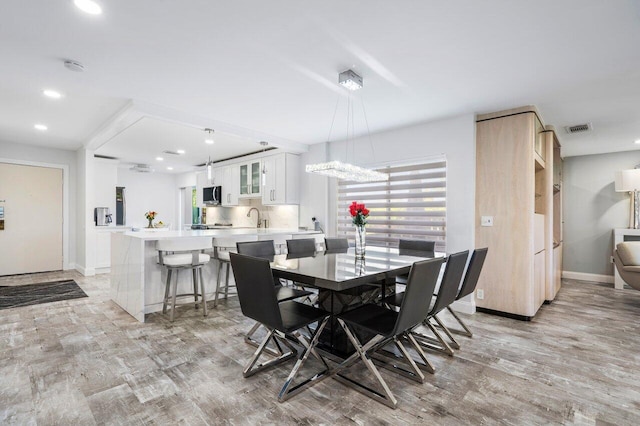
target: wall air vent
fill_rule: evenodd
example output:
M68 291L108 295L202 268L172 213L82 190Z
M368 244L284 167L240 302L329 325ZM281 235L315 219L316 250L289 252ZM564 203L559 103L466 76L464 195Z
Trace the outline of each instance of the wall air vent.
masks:
M580 124L571 126L567 126L565 127L565 131L569 134L571 134L589 132L593 130L592 124L590 123L583 123L585 124Z
M137 164L130 168L131 171L133 171L141 173L146 173L153 172L153 170L149 165L145 164Z
M108 159L111 160L118 160L118 158L116 157L104 155L96 154L94 154L94 158Z

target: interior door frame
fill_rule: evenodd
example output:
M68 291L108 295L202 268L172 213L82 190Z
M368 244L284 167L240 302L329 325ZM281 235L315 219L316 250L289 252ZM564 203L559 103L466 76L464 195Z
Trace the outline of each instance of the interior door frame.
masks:
M62 237L63 247L63 270L75 269L75 264L69 264L69 244L70 240L69 233L69 183L69 166L64 164L45 163L45 162L19 160L14 159L0 158L0 163L29 166L42 167L58 169L62 169L63 173L63 201L62 205L63 209L63 233Z

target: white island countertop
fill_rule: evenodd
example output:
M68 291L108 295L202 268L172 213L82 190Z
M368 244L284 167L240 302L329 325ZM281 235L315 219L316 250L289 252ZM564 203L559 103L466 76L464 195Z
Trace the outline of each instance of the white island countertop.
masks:
M219 229L197 230L174 230L152 229L141 228L139 231L127 231L124 235L135 238L145 240L155 240L186 237L226 237L236 235L273 235L294 234L298 235L303 234L317 234L321 231L280 228L233 228Z

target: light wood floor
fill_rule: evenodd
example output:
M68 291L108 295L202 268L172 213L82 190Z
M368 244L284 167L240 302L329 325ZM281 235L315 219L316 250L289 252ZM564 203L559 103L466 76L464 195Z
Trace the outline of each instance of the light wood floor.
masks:
M73 277L90 297L0 311L0 424L193 424L452 424L587 424L640 425L640 292L575 281L566 281L554 304L543 306L533 321L529 323L483 314L464 316L476 334L472 339L460 338L463 347L452 357L428 352L437 371L421 386L383 370L383 374L400 403L394 411L330 379L282 404L277 402L277 392L291 367L291 363L244 380L241 369L254 350L243 342L242 335L253 323L241 316L236 298L211 311L206 319L198 311L186 306L173 325L160 315L152 315L141 325L108 299L109 276L83 277L74 272L0 279L0 285L36 282Z

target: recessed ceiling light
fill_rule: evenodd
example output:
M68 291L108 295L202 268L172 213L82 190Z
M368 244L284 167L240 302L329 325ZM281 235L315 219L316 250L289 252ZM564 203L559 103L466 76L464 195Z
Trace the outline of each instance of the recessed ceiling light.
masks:
M45 131L49 128L46 125L42 124L36 124L35 123L34 128L41 131Z
M156 157L156 160L158 161L162 161L165 159L162 157Z
M176 151L178 154L185 154L185 150L179 149Z
M84 12L89 14L96 15L102 14L102 7L96 2L92 0L74 0L74 5Z
M633 142L636 144L640 144L640 139L636 140Z
M169 167L171 166L167 167L167 170L173 170L173 167Z
M63 96L62 95L60 92L53 90L49 89L45 89L44 91L43 89L43 95L53 99L59 99Z

